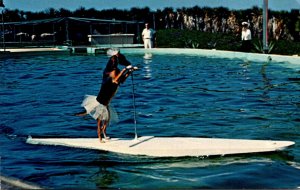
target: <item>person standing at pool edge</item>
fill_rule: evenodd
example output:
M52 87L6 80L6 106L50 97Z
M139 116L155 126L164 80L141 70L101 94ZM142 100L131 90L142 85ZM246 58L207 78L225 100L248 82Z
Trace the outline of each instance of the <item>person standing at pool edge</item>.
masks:
M251 39L252 41L251 30L249 28L249 23L245 22L242 22L242 35L241 33L242 45L241 50L244 52L250 52L252 47Z
M146 22L145 27L142 33L142 38L144 42L144 48L147 49L149 48L150 49L154 47L154 41L156 37L156 31L151 28L150 27L148 23L147 24Z
M103 143L101 133L103 133L105 139L110 139L106 135L106 130L110 120L110 115L108 106L111 100L115 95L120 84L124 82L129 75L138 68L132 67L129 61L125 57L125 56L120 53L118 49L113 49L108 51L111 56L103 72L103 76L102 83L100 90L97 96L86 95L81 105L86 111L75 114L77 116L83 116L88 114L96 120L97 120L97 129L98 137L101 143ZM119 64L126 66L122 71L119 70L118 65Z

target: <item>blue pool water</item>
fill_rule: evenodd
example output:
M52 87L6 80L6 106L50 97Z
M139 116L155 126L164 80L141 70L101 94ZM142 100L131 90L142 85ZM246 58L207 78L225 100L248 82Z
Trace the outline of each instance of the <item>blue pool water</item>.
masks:
M108 58L104 55L94 56L76 55L31 55L7 58L0 60L1 71L0 80L0 113L1 173L50 188L186 188L296 188L300 186L300 97L299 66L290 67L288 63L280 62L255 62L236 59L225 59L191 55L153 54L151 59L144 59L144 53L127 53L127 59L141 68L134 75L138 135L143 136L149 135L174 137L178 136L189 137L208 137L223 138L289 140L297 142L294 146L284 151L273 153L216 157L154 158L139 156L133 156L90 150L75 149L64 147L30 145L25 142L28 135L35 137L97 137L95 121L89 117L76 117L72 115L82 110L80 104L85 94L97 95L99 89L103 70ZM108 129L108 134L112 137L123 137L134 138L131 79L129 78L119 89L112 103L117 113L118 118Z

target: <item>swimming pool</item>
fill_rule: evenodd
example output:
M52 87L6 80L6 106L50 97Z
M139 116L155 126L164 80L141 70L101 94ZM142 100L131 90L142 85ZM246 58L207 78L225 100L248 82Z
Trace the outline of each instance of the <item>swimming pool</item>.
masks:
M97 95L107 58L105 55L92 56L46 55L23 56L1 60L1 91L0 123L1 127L1 173L52 188L161 188L295 188L300 186L299 178L300 174L300 119L300 84L298 79L300 66L284 62L251 61L242 59L220 58L194 54L178 54L155 52L146 55L142 50L138 51L123 50L127 57L133 64L138 65L141 69L134 74L138 135L231 138L286 140L296 141L296 145L284 151L275 153L218 157L163 159L122 155L111 153L62 147L38 146L26 144L25 140L29 134L34 137L97 137L95 121L89 117L82 118L72 116L76 112L81 111L80 104L85 94ZM112 103L117 113L118 121L108 128L108 134L112 137L134 137L134 131L132 105L132 88L130 78L120 88Z

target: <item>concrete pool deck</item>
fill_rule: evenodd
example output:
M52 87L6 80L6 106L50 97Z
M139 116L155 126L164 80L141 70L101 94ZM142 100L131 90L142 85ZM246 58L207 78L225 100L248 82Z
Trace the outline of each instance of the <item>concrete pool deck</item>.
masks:
M30 52L49 52L62 51L66 51L66 50L54 47L52 48L11 48L5 49L6 52L11 53L15 53ZM1 51L3 54L3 49L0 49L0 53Z
M15 57L15 56L30 55L39 55L44 54L42 55L57 54L65 54L69 53L69 51L68 49L64 49L53 47L46 47L44 48L8 48L3 51L3 49L0 49L0 58Z

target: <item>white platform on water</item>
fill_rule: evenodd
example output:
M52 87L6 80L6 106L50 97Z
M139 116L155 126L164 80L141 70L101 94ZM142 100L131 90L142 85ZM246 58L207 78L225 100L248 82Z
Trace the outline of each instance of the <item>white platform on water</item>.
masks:
M35 138L29 137L26 142L30 144L52 145L56 145L76 148L93 149L132 155L142 155L156 157L173 157L196 156L227 155L236 154L256 153L278 151L294 144L292 141L281 141L259 140L249 140L229 139L207 138L179 137L162 137L144 136L137 139L126 139L112 138L104 143L100 143L98 138Z

